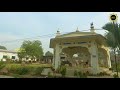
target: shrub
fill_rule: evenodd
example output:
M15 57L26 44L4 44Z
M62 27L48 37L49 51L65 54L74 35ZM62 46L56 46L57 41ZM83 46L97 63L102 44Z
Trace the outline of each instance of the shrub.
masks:
M105 72L99 72L101 73L97 74L97 76L99 76L110 75Z
M98 76L104 76L104 74L105 73L101 72L96 75Z
M82 74L79 70L78 75L81 79L82 75Z
M80 78L87 78L87 77L89 74L89 72L83 73L79 71L77 73L76 69L74 72L74 76L76 76Z
M13 63L13 60L12 60L8 58L6 59L6 63Z
M115 78L119 78L119 75L118 77L115 73L113 76Z
M8 67L8 71L11 73L15 73L17 68L19 67L12 65L10 66L12 67Z
M79 70L78 75L80 78L87 78L87 74L85 73L81 73Z
M83 73L81 78L87 78L87 73Z
M19 67L21 68L17 68L17 73L20 75L24 75L28 73L29 72L29 68L25 67Z
M90 75L89 71L87 71L86 74L87 76Z
M76 69L74 72L74 76L78 76L78 73Z
M49 78L53 77L51 74L51 72L48 72L48 76Z
M16 60L16 63L21 64L22 62L22 60L18 60L17 62Z
M0 61L0 71L2 69L6 66L5 62Z
M65 77L66 73L66 68L67 67L63 66L60 68L60 72L62 75L62 77Z
M37 67L34 72L34 75L41 75L42 72L44 68L42 67Z
M30 71L28 67L18 66L11 66L9 70L10 74L11 73L22 75L26 74Z

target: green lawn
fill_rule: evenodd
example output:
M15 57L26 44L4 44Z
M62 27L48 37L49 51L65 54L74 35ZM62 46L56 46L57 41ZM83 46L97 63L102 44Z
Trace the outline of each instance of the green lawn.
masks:
M22 65L24 64L9 63L1 63L0 66L1 67L0 72L1 75L8 75L12 76L16 78L19 77L17 78L22 77L22 78L26 77L24 78L29 77L27 78L32 77L41 77L41 73L45 67L46 68L51 67L51 64L39 64L35 63L31 64L26 64Z
M38 64L34 63L36 64L32 63L34 64L25 64L25 66L36 67L51 67L51 64ZM13 63L11 64L12 63L9 64L10 63L6 64L6 67L17 66L15 67L23 66L20 64Z

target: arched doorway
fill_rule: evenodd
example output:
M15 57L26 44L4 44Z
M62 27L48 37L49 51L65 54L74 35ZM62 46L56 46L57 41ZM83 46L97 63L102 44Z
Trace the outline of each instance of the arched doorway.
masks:
M109 56L107 52L104 48L98 48L98 56L99 66L102 67L107 67L105 68L109 67L108 62L108 58Z
M90 55L89 51L87 47L75 46L74 47L70 47L64 48L63 47L62 52L66 54L66 60L67 60L72 63L72 65L73 67L78 66L86 66L84 65L88 66L92 66L91 65L90 61L91 63Z

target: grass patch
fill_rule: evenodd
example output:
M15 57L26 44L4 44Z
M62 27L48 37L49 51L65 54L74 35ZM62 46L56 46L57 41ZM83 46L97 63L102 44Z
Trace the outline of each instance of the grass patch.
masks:
M13 77L18 78L16 77L20 78L19 77L21 78L23 76L24 77L25 75L25 77L29 76L33 77L31 76L36 77L34 76L38 77L36 76L41 76L41 74L44 68L49 68L52 66L48 64L25 64L24 66L20 64L12 63L11 63L7 64L9 63L3 64L4 63L0 64L1 66L0 67L3 68L5 67L6 68L8 72L7 75L13 75Z
M87 78L88 74L89 73L83 73L79 71L75 70L74 72L74 76L80 78Z
M5 74L9 76L12 76L16 78L27 78L31 77L29 78L34 77L34 78L37 77L41 77L42 75L41 74L44 68L50 68L53 66L49 64L43 64L33 63L35 64L31 63L33 64L27 64L23 65L19 63L12 63L0 62L0 71L4 72L7 71L7 73L5 73ZM0 73L3 75L4 73ZM50 76L51 78L51 75L47 75Z
M37 67L36 69L35 67L34 74L35 75L40 76L44 68L45 67Z
M0 60L0 70L3 69L6 65L6 63L5 62L1 62Z
M27 74L29 72L29 68L27 67L22 66L18 66L14 65L16 66L10 66L12 67L8 68L8 72L21 75Z

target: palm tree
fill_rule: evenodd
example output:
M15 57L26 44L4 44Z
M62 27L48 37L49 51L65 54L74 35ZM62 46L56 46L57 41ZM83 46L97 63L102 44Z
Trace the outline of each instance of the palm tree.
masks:
M118 48L120 45L120 29L119 24L115 23L109 23L105 24L102 28L108 31L108 34L110 31L112 35L113 33L113 37L116 39L114 39L116 43L116 44ZM119 48L119 49L120 49L120 48Z
M114 51L115 63L116 65L117 77L118 75L117 63L116 58L116 51L119 47L120 50L120 39L119 41L120 35L120 28L118 24L117 23L113 24L115 23L108 23L104 25L103 28L104 29L108 31L108 32L105 36L107 40L106 41L109 47L112 47L110 48Z

